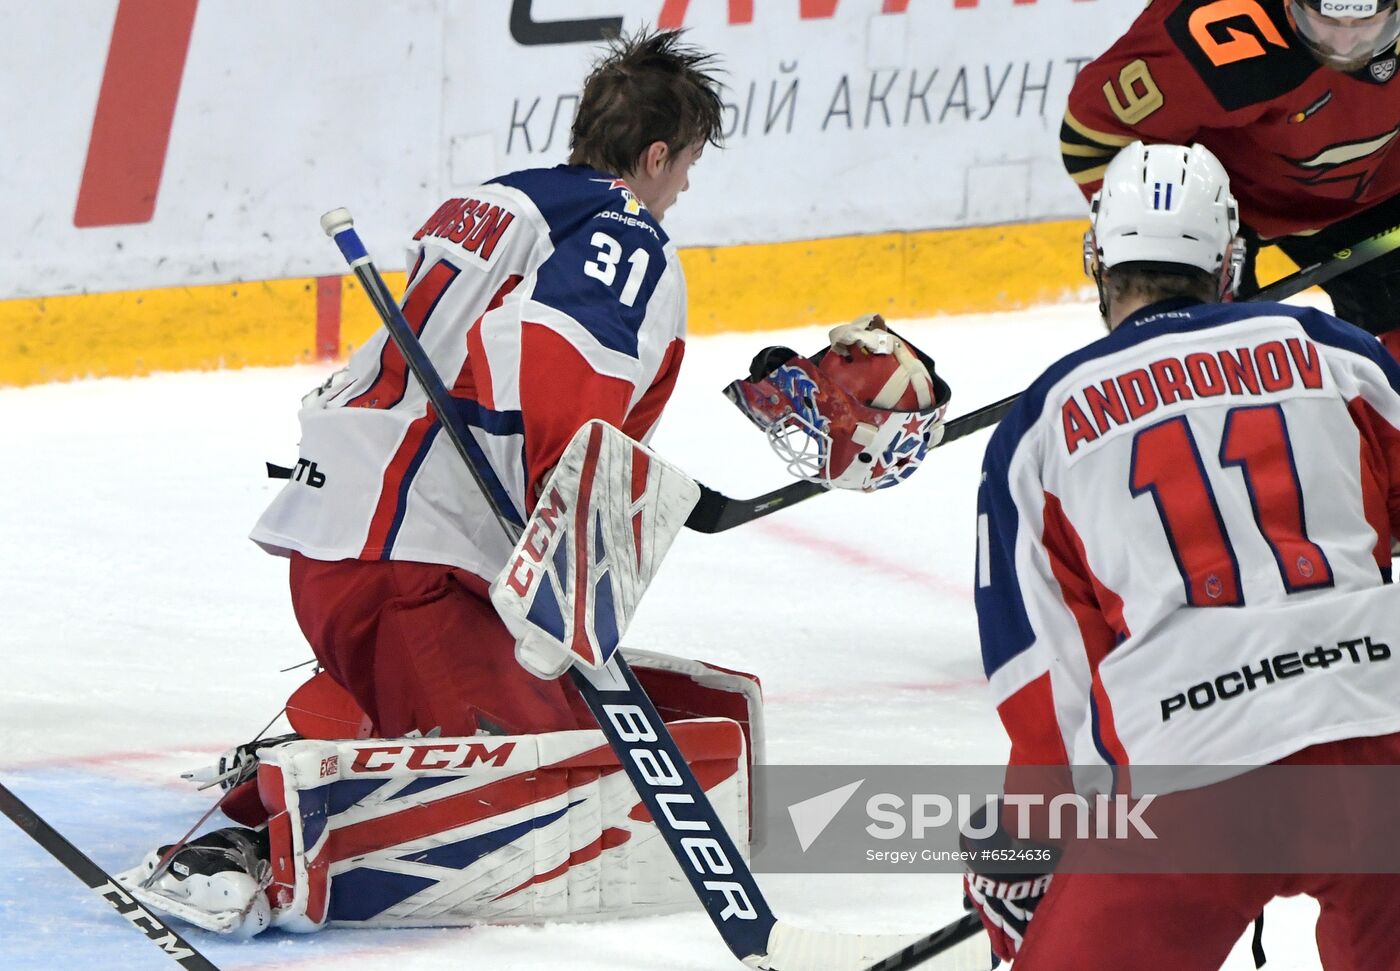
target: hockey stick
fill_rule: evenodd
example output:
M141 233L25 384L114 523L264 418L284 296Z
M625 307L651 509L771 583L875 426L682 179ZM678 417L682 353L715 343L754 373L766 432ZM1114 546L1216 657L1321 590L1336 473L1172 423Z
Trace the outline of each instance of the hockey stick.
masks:
M910 936L845 935L801 930L776 919L745 862L658 713L618 651L605 666L593 671L574 665L569 672L690 885L732 954L752 967L774 971L856 971L911 943ZM476 445L444 385L354 229L349 212L339 208L321 217L322 230L332 237L365 290L461 458L484 495L491 497L470 446ZM937 968L985 970L989 960L971 947L947 954ZM512 543L518 542L522 528L492 501L497 520Z
M924 965L933 957L963 941L973 938L984 930L980 917L974 913L967 913L953 922L882 960L867 967L864 971L902 971Z
M218 971L217 967L177 933L140 905L127 891L2 784L0 784L0 810L46 851L76 876L99 897L109 904L136 929L140 931L168 956L190 971Z
M702 486L702 498L685 524L691 529L707 533L720 532L762 517L827 491L824 487L808 481L799 481L752 499L733 499ZM1273 302L1281 301L1368 263L1400 247L1400 226L1396 226L1339 251L1328 258L1301 269L1249 295L1241 296L1241 300ZM943 428L943 435L933 447L939 447L1000 422L1022 395L1016 393L946 423Z

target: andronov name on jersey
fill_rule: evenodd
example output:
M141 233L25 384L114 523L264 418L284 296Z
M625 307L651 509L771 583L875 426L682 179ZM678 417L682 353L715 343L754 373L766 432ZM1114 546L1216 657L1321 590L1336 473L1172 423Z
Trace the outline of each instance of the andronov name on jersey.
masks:
M1093 442L1116 428L1128 426L1164 406L1181 401L1225 395L1256 396L1289 390L1299 385L1312 391L1323 387L1322 369L1317 349L1311 341L1289 338L1262 342L1254 346L1188 354L1184 358L1166 357L1096 384L1089 384L1066 400L1061 408L1062 425L1067 453L1073 455L1082 443Z

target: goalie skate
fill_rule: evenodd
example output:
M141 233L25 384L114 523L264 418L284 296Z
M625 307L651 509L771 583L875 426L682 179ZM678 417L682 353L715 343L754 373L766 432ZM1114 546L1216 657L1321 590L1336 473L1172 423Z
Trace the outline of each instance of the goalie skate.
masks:
M250 830L224 829L199 837L179 850L161 876L148 887L142 887L171 847L165 846L148 854L139 865L115 877L141 904L206 930L237 937L252 937L271 924L271 908L264 891L268 878L266 837Z

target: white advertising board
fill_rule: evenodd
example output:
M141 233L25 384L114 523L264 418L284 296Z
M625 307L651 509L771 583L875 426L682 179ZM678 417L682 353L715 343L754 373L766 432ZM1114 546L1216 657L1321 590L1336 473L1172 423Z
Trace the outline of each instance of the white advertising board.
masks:
M725 82L727 148L707 152L666 226L682 246L727 245L1078 216L1083 200L1059 164L1057 130L1077 68L1107 47L1141 9L1131 0L303 0L68 0L62 4L0 0L12 41L0 71L0 124L7 156L0 175L0 298L319 275L342 271L316 223L321 211L350 206L385 269L403 267L403 242L444 198L503 171L564 162L575 97L605 26L684 25L692 42L721 55ZM186 30L165 14L179 7L194 13ZM154 8L162 30L149 29Z

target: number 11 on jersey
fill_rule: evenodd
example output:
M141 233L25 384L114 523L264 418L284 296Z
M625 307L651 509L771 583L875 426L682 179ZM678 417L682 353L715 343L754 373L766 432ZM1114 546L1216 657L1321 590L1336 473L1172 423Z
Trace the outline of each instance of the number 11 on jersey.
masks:
M1188 604L1195 606L1228 606L1244 604L1238 560L1196 441L1185 416L1173 417L1143 430L1134 437L1129 487L1134 496L1150 495L1155 503L1186 590ZM1288 593L1333 585L1332 571L1323 551L1307 537L1303 495L1282 408L1276 404L1233 408L1226 416L1218 460L1221 467L1238 469L1249 497L1255 525L1270 548Z

